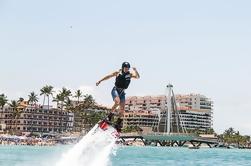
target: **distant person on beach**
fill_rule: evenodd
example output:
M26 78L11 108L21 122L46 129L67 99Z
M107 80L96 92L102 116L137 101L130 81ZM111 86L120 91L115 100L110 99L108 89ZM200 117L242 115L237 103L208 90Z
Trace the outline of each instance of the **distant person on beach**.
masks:
M106 119L110 122L116 111L116 109L119 105L120 110L118 113L118 118L115 124L115 127L118 132L121 132L122 125L123 120L122 117L124 112L125 106L125 88L126 90L129 86L131 81L131 78L139 79L141 77L140 76L136 68L135 67L131 68L134 70L131 72L130 71L130 65L128 62L124 62L121 69L110 74L106 76L96 83L96 87L97 86L102 82L111 78L115 77L115 85L112 90L111 93L114 103L114 104L111 111L108 115L108 119Z

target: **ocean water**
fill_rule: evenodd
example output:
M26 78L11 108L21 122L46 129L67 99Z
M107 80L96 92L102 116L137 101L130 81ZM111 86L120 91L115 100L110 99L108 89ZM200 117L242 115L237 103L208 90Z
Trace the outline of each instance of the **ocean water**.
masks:
M210 166L214 165L227 166L251 166L251 150L227 149L201 149L193 150L185 148L156 147L117 147L115 152L110 155L110 165L115 166L163 166L167 165L196 166ZM71 146L40 147L16 146L0 146L0 166L54 166L60 159L63 153L64 153L73 147ZM99 158L92 157L96 160L99 160ZM82 166L89 165L87 163ZM73 164L68 166L74 166ZM94 156L96 154L91 154Z

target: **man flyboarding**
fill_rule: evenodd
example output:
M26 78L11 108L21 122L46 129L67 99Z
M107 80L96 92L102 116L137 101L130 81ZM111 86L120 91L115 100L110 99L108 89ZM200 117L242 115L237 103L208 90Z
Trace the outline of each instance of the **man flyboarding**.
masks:
M111 122L112 118L114 115L116 111L116 107L117 109L118 105L120 109L118 113L118 118L114 126L118 132L121 132L122 125L123 119L122 119L125 107L125 88L126 90L129 86L131 81L131 78L139 79L141 77L140 76L136 68L135 69L134 67L132 72L130 72L130 65L127 61L122 64L122 68L118 71L116 71L106 76L96 83L96 87L97 86L102 82L111 78L115 77L115 85L112 90L111 93L114 103L113 107L112 107L111 111L108 115L107 120L109 122Z

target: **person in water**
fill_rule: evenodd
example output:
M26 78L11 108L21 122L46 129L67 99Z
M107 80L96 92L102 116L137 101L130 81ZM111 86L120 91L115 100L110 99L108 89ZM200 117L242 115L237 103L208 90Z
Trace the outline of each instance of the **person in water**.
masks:
M139 79L141 77L140 76L136 68L135 67L131 68L134 70L131 72L130 71L130 65L127 61L122 64L122 68L118 71L116 71L106 76L100 80L96 83L96 86L99 86L100 83L111 78L115 77L115 85L112 90L111 93L114 103L114 104L111 111L108 116L108 121L111 121L112 117L113 117L117 107L119 106L118 118L115 124L115 129L116 127L117 131L121 132L122 125L123 119L122 119L125 107L125 91L129 86L131 82L131 78Z

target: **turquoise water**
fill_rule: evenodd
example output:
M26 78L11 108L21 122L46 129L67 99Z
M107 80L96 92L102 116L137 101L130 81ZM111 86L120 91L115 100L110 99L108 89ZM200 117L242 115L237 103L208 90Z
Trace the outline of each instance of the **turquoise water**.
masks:
M193 150L185 148L152 147L120 147L115 154L111 156L111 161L113 166L129 166L127 165L136 166L156 166L175 165L193 166L200 165L204 166L219 165L223 166L230 165L232 166L239 165L251 166L251 150L225 149L203 149ZM0 166L53 166L56 161L58 161L62 153L72 146L41 147L12 146L0 146Z

